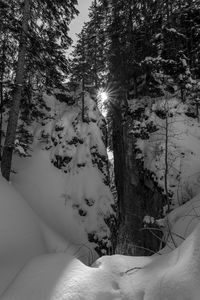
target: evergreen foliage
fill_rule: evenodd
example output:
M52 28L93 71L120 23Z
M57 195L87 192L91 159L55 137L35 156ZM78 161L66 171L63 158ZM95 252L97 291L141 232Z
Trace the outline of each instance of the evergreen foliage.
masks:
M12 0L8 3L2 0L0 3L1 9L1 18L2 22L0 28L1 33L0 46L1 68L0 72L1 80L1 125L3 116L2 113L6 95L9 95L10 105L9 118L5 142L3 149L3 153L1 169L3 176L9 179L11 167L12 154L15 147L15 142L18 119L20 115L25 122L30 122L30 120L40 115L41 105L41 95L39 92L45 89L50 91L56 87L63 88L63 81L69 72L69 66L66 51L72 42L68 35L70 21L78 12L76 8L77 0L63 1L50 1L30 0L18 1ZM38 101L34 101L37 97ZM2 133L1 127L0 132Z

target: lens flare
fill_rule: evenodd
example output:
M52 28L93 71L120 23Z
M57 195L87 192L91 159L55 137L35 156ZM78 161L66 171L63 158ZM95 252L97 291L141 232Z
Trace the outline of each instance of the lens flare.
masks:
M107 101L108 101L108 97L109 99L108 94L104 89L100 88L102 89L99 89L98 93L98 97L101 102L103 103Z
M108 100L108 96L107 92L103 91L101 92L100 93L100 97L102 102L104 102Z

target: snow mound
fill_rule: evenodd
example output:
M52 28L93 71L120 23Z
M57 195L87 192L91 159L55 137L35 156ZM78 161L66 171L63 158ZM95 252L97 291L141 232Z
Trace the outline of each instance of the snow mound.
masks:
M5 296L1 300L59 300L104 300L120 299L120 292L114 276L109 272L99 269L88 267L83 264L78 260L68 256L65 254L55 254L53 255L48 255L39 257L28 264L21 273Z
M72 243L83 244L87 243L87 236L81 225L75 222L74 213L73 208L66 204L65 189L66 183L64 174L54 167L49 160L49 152L34 148L35 150L30 158L15 158L15 167L18 172L13 179L16 189L19 190L22 195L33 209L48 226L53 229L65 239L70 241Z
M18 276L13 284L5 294L1 300L92 300L177 300L199 300L200 288L200 225L198 225L188 238L176 249L170 253L161 256L145 257L130 257L117 255L98 259L92 267L88 267L79 261L66 254L57 254L40 256L28 263Z
M36 256L46 252L47 251L46 246L37 216L34 213L28 205L14 188L7 181L0 177L0 252L0 296L3 291L11 282L27 261Z
M105 125L96 103L90 97L86 92L85 99L85 121L83 122L79 94L74 104L69 106L65 103L61 103L53 96L44 95L45 103L51 110L46 118L42 123L35 126L34 133L34 140L30 157L15 157L14 162L14 168L17 174L13 176L13 180L14 184L30 205L47 225L67 240L74 244L78 244L80 248L87 248L91 256L90 260L93 260L94 253L94 247L98 254L106 253L111 244L110 239L111 234L110 227L115 218L115 214L113 209L114 201L112 194L109 187L108 159L104 141L103 129Z

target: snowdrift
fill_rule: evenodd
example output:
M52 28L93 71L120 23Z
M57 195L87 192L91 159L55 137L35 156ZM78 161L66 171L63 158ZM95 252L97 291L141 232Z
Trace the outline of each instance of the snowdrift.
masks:
M86 264L96 257L91 255L87 248L81 247L81 245L74 245L71 241L60 234L45 222L45 218L41 219L38 213L32 209L13 186L12 184L7 182L4 178L0 177L0 296L10 285L27 262L28 262L33 258L45 253L66 252L71 253L82 259Z
M28 205L22 198L17 191L13 188L12 184L8 184L7 181L0 177L0 296L3 291L11 282L23 267L31 258L46 252L47 250L38 219L37 217Z
M167 253L171 251L175 248L179 246L191 233L199 223L200 209L200 195L198 195L192 199L179 207L178 207L171 212L163 219L157 220L157 224L163 229L164 237L163 237L166 242L166 246L158 253Z
M145 257L129 257L117 255L98 259L92 267L86 266L78 260L66 254L57 254L41 256L31 261L20 273L11 287L0 300L78 300L176 300L199 300L200 288L200 226L199 224L189 237L176 249L170 253L161 256Z
M118 300L189 300L198 300L200 292L200 225L193 224L189 231L185 232L187 234L191 233L181 245L170 253L148 257L131 257L118 255L102 257L95 262L92 267L88 267L70 253L66 243L54 232L39 218L11 185L1 178L0 183L1 196L0 207L0 244L0 286L0 300ZM186 217L184 226L190 226L190 221L187 215L193 207L198 209L199 198L197 197L174 211L168 216L172 227Z

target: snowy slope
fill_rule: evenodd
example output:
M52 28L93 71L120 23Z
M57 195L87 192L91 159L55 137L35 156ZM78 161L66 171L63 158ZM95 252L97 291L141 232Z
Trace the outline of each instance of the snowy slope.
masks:
M66 252L75 255L88 264L94 261L95 257L88 248L83 246L80 244L73 244L70 238L70 233L67 237L54 230L46 221L43 214L40 215L37 211L32 209L16 190L11 183L9 183L0 176L0 295L6 290L27 262L34 257L46 253ZM70 216L69 223L71 220L71 232L74 225L73 230L74 234L78 234L79 227L73 224L72 216ZM30 195L35 194L34 185L26 187L30 189ZM56 214L52 218L56 219Z
M37 123L32 130L34 138L30 157L15 157L13 166L16 173L11 180L30 205L50 227L58 233L65 239L94 254L89 255L95 257L94 247L98 253L105 253L110 246L110 230L108 224L114 220L114 212L112 207L114 203L113 197L108 186L109 180L107 161L108 162L107 154L103 140L104 140L103 131L104 122L95 102L90 98L89 94L85 94L85 122L82 122L81 111L80 94L77 93L75 105L68 105L63 102L61 103L53 96L44 95L44 99L50 110L46 118L41 123ZM90 257L91 260L95 259Z
M200 194L194 197L194 198L177 208L172 211L163 219L155 221L160 225L162 229L164 234L163 238L166 242L166 246L158 253L167 253L179 246L192 232L199 222L200 210Z
M47 252L47 248L38 219L32 210L13 187L12 185L7 183L1 176L0 178L0 295L5 288L9 285L27 261L36 256Z
M165 157L166 139L168 144L167 162L168 166L167 183L168 191L172 207L176 207L196 196L200 191L200 155L199 151L200 147L200 125L196 118L188 116L188 104L183 104L178 98L171 96L153 99L149 98L144 98L139 101L135 100L130 100L130 106L132 113L138 111L142 111L141 118L134 121L130 133L137 138L138 159L143 160L144 168L150 171L154 179L165 195L165 176L166 164ZM166 212L164 207L163 213Z
M199 259L200 247L200 226L199 224L189 237L176 249L170 253L165 255L149 257L130 257L117 255L109 257L107 256L101 258L91 267L86 266L78 260L66 254L58 254L41 256L31 261L21 272L11 287L2 298L2 300L97 300L181 300L198 300L200 292L200 279L199 275L200 269Z

